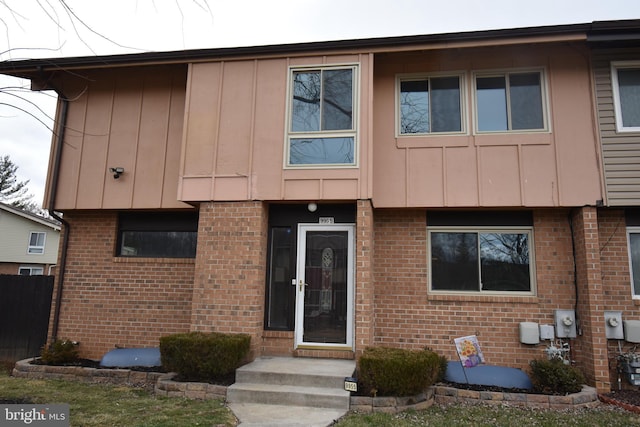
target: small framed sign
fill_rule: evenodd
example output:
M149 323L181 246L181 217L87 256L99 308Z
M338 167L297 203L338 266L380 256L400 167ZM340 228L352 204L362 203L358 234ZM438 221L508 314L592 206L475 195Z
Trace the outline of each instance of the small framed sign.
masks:
M357 379L352 377L345 377L344 384L344 390L352 392L357 392L358 390L357 383Z
M334 224L334 217L319 217L319 224Z

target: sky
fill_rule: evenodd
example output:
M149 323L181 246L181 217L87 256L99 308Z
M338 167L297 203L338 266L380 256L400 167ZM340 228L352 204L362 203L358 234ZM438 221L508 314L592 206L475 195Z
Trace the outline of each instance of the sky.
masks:
M192 49L246 46L440 33L583 23L605 20L640 19L640 0L448 0L444 1L424 0L77 0L0 0L0 61L41 58L101 55ZM0 76L0 156L8 155L18 167L18 179L29 180L30 192L38 204L42 202L48 162L56 100L55 94L28 92L28 81Z

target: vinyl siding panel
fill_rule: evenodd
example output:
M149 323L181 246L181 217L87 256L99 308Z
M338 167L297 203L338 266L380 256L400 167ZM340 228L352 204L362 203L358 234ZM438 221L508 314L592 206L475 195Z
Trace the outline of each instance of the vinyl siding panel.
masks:
M0 209L0 262L4 262L26 264L56 264L57 258L59 239L59 232L45 225L40 224ZM31 232L46 232L44 254L28 254L29 239Z
M613 49L601 50L595 49L592 56L597 110L599 124L607 203L612 206L635 206L640 205L640 133L617 133L616 128L616 122L611 75L611 61L621 61L640 60L640 49Z

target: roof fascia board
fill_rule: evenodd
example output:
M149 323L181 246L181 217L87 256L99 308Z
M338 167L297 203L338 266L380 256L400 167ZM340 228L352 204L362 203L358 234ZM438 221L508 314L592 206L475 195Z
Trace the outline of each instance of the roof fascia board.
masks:
M388 37L288 44L162 52L148 52L136 54L124 54L101 56L51 58L0 62L0 73L28 78L37 73L47 71L148 65L169 64L263 57L302 56L311 52L323 54L329 52L343 53L347 51L361 52L387 52L422 49L426 46L432 49L526 43L585 39L591 24L572 24L567 25L479 31L428 35Z

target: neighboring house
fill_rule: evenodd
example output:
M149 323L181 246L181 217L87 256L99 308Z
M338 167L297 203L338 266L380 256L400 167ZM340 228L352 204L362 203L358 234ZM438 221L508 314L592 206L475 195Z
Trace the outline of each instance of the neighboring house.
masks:
M60 230L61 228L58 222L39 216L27 211L0 202L0 274L17 275L55 275L55 268L58 254Z
M490 31L255 47L19 61L0 64L0 72L31 79L33 89L56 89L59 100L47 189L48 207L64 213L64 246L52 317L52 336L80 341L83 356L98 358L115 346L156 346L161 335L192 330L249 333L252 337L252 355L357 358L366 346L428 347L456 360L453 338L477 334L488 363L526 368L531 359L544 357L548 341L538 341L537 325L555 325L555 332L570 349L568 356L601 392L618 383L614 360L619 350L632 348L608 317L640 321L640 90L640 20Z

